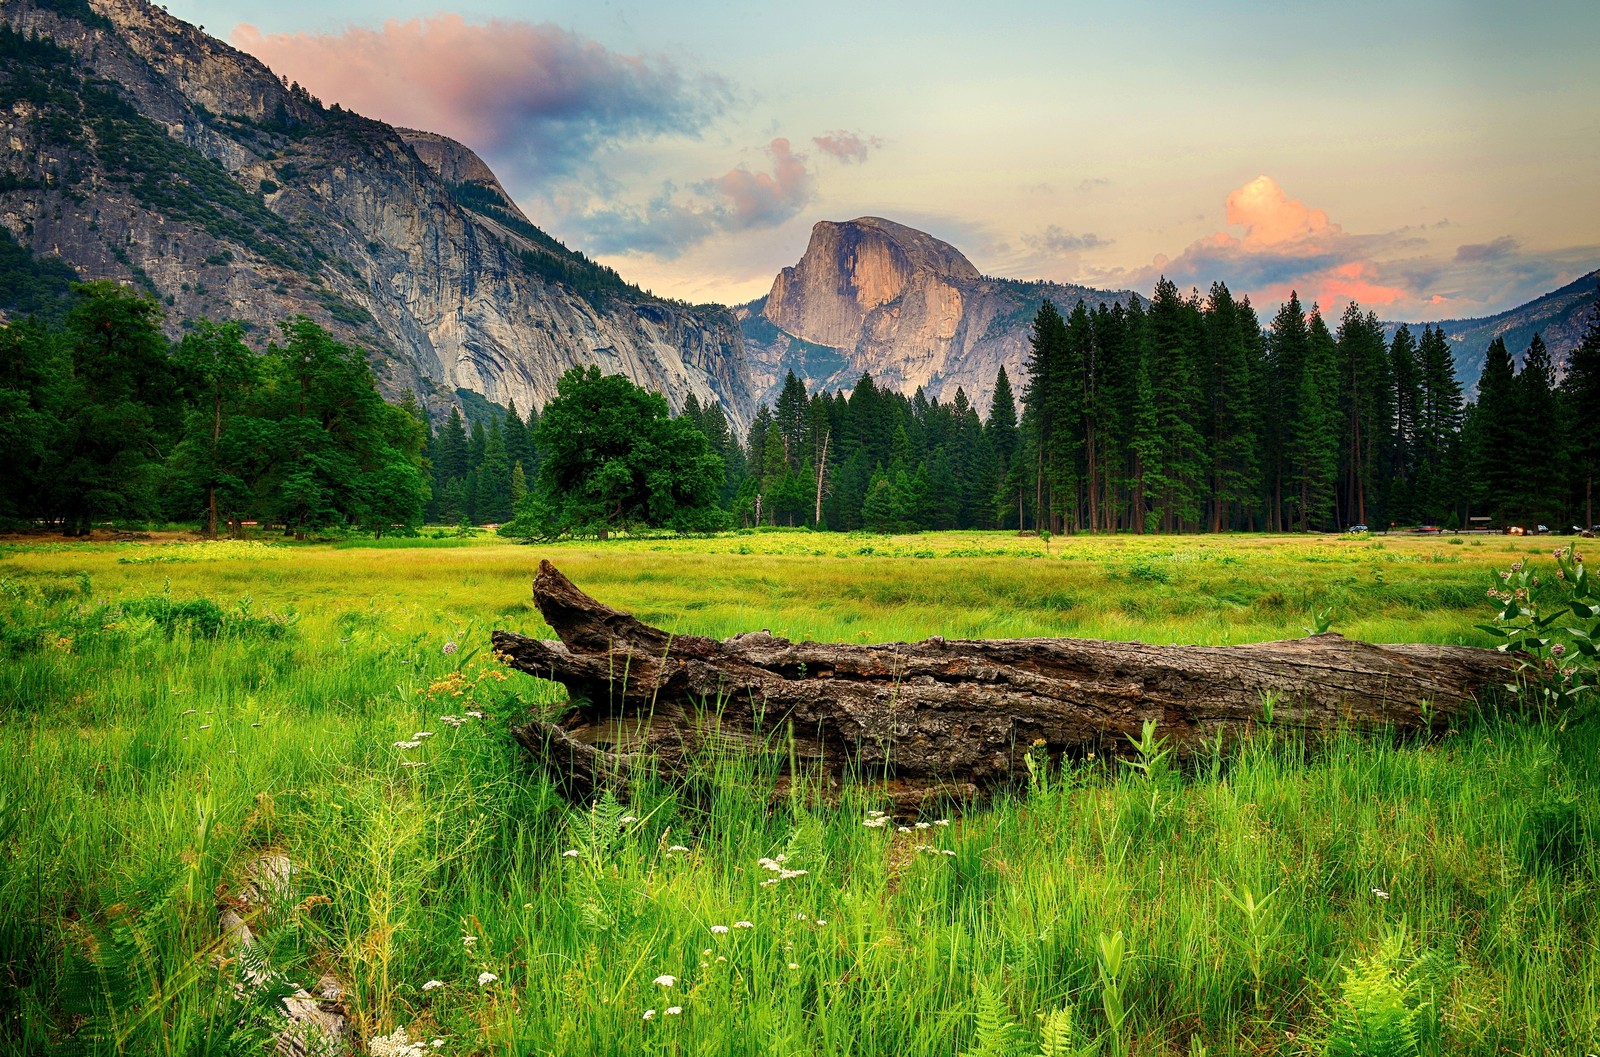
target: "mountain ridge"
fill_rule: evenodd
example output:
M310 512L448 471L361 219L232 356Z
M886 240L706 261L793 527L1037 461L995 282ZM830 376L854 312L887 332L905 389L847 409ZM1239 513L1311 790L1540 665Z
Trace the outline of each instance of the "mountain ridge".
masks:
M0 84L0 222L36 258L59 258L85 279L110 278L145 287L167 304L172 337L182 320L225 316L251 325L258 344L278 320L304 313L369 352L381 387L391 396L409 388L436 411L453 403L457 387L524 408L542 406L570 365L594 364L664 393L677 408L692 394L721 403L735 422L744 423L754 411L737 323L721 306L690 306L649 295L535 228L471 150L438 134L402 130L318 101L253 58L140 0L2 0L0 16L11 50Z

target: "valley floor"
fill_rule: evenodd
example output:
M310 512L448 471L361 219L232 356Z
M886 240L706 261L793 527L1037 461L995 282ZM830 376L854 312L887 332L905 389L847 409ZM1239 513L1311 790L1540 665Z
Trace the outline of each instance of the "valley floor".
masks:
M750 757L713 760L690 792L651 782L577 810L528 767L506 730L526 710L553 708L559 688L501 669L486 649L489 630L546 631L529 597L536 561L547 556L591 595L673 631L721 636L762 628L790 637L851 641L1052 635L1220 644L1296 636L1324 622L1352 638L1485 644L1486 591L1511 561L1537 561L1560 541L1477 538L1192 537L1028 538L979 532L882 537L796 531L526 548L486 538L319 543L0 544L0 731L10 759L0 782L0 1045L29 1054L76 1041L90 1053L249 1053L273 1032L271 989L226 986L261 955L282 979L309 986L328 973L340 982L357 1052L398 1052L397 1028L441 1053L1205 1054L1571 1054L1600 1049L1600 721L1579 717L1483 718L1428 745L1348 737L1310 752L1269 730L1183 769L1092 760L1041 768L1032 787L968 812L867 826L884 806L863 786L828 807L798 791L778 797L770 764ZM265 913L241 898L251 862L279 854L296 866L289 893ZM223 907L242 909L260 937L252 954L231 954L217 927Z

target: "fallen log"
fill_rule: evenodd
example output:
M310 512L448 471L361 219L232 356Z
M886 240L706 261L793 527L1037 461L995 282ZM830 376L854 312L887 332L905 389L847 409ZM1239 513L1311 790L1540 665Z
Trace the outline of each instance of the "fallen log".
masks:
M794 642L761 631L723 640L667 633L585 595L546 560L533 583L536 604L560 641L538 640L499 630L492 634L494 649L504 664L568 687L571 708L554 723L533 721L512 731L521 744L582 797L606 781L625 780L641 767L682 776L706 749L769 753L826 776L879 779L903 806L930 795L969 796L1016 778L1027 756L1057 760L1063 753L1124 752L1147 720L1180 753L1263 721L1270 701L1272 727L1314 737L1341 728L1446 729L1482 693L1514 679L1517 659L1490 649L1441 645L1374 645L1327 633L1300 639L1224 647L1178 646L1072 639L928 640L876 645Z

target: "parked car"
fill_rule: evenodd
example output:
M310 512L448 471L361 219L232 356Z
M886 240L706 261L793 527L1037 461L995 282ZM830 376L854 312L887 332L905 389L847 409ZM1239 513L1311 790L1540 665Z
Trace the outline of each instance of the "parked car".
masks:
M1507 527L1504 534L1515 536L1522 536L1527 534L1527 530L1521 526L1512 525Z
M1369 533L1370 531L1369 527L1365 524L1356 524L1349 527L1347 531L1351 534L1360 534Z

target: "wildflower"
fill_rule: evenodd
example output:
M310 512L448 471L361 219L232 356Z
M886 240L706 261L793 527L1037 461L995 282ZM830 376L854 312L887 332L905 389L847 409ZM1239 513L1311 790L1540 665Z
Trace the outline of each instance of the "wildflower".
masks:
M681 845L673 845L668 848L668 853L686 853L689 851L688 847Z
M941 852L942 855L953 857L957 854L955 851L947 849L942 849Z
M939 819L934 821L933 825L943 827L947 827L951 824L949 819Z
M795 970L799 969L798 963L792 962L787 963L787 968L791 970Z
M716 935L727 934L729 930L728 926L718 924L710 927L711 932Z
M881 828L887 825L889 821L888 817L878 816L863 821L862 826L868 828Z
M419 741L423 739L434 737L434 732L430 731L418 731L413 734L412 738Z
M652 982L664 988L669 988L675 985L677 981L677 977L669 974L660 974Z
M445 642L442 648L442 654L449 655L456 653L459 648L457 643L454 640Z
M644 1011L642 1019L646 1021L652 1020L656 1015L656 1010L652 1008Z
M414 740L405 740L403 741L397 741L393 743L394 747L404 750L408 750L418 748L422 742Z
M816 925L821 926L827 926L827 921L823 919L816 919Z
M905 826L897 826L897 832L903 834L911 832L910 828Z
M477 941L478 937L471 935L462 935L462 943L465 948L470 949L474 947Z
M1566 648L1564 644L1557 643L1551 646L1551 653L1553 657L1558 658L1562 657L1566 651Z
M672 1006L665 1009L665 1014L670 1016L681 1015L682 1011L682 1007L678 1006Z
M402 761L400 765L406 768L413 768L425 766L424 761Z
M444 986L442 981L433 978L422 985L422 990L426 992L440 988Z
M803 912L797 912L795 916L797 920L805 920L810 916Z
M707 948L702 951L703 956L710 957L713 953L713 949Z
M445 1040L442 1038L435 1038L430 1042L430 1046L436 1049L441 1047L445 1044Z
M750 929L754 928L753 922L747 921L738 921L734 923L734 928L745 929Z
M184 716L195 714L197 710L192 708L186 710L179 715Z
M1379 899L1384 900L1389 900L1391 895L1387 892L1375 887L1370 890L1373 895Z
M570 849L563 851L562 856L566 858L576 858L580 856L580 853L578 849Z
M924 821L918 821L915 825L915 829L920 830L925 830L931 828L931 823Z
M723 963L727 962L727 958L724 956L717 956L715 960L716 962Z
M625 816L619 819L619 824L627 825L635 823L639 821L637 817L629 815L630 816Z
M477 710L465 710L463 715L477 719L484 719L484 712Z
M478 983L480 987L484 987L498 980L498 976L492 972L484 971L478 977Z

